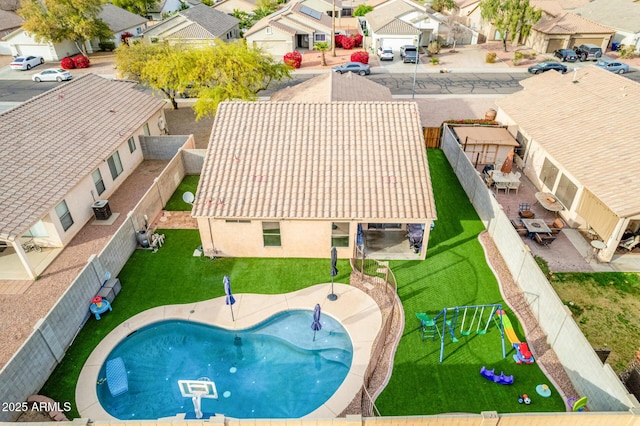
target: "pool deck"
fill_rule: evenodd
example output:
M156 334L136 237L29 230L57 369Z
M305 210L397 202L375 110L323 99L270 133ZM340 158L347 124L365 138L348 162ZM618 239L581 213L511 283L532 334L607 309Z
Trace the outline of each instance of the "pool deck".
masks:
M152 323L164 320L185 320L214 325L232 330L245 329L257 324L279 312L301 309L312 309L319 302L323 315L328 315L339 321L349 334L353 345L353 358L351 367L344 381L330 399L303 419L329 419L337 417L350 403L362 386L365 372L367 368L373 343L382 325L382 315L376 302L364 292L354 287L342 284L334 284L334 292L340 297L335 301L328 301L327 296L331 290L330 283L316 285L291 293L275 295L251 294L234 294L236 302L233 306L235 321L232 321L229 307L225 305L225 296L201 302L177 305L169 305L150 309L134 316L117 327L103 339L90 355L80 374L76 388L76 404L81 417L96 420L118 420L106 412L98 401L96 386L99 370L106 360L107 356L118 343L133 331ZM176 417L161 419L165 421L184 419L184 414L179 414Z

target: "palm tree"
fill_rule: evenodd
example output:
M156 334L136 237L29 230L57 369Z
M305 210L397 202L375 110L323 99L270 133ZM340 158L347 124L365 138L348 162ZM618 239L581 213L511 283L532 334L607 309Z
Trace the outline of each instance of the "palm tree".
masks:
M321 66L326 66L325 52L329 50L329 46L327 42L315 42L313 46L313 50L316 50L321 52L322 57L322 61Z

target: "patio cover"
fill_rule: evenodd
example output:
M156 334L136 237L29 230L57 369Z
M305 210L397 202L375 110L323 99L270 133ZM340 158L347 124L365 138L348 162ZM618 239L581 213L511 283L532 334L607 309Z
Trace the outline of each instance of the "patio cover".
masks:
M620 219L609 207L596 196L586 188L585 188L578 206L576 212L587 221L588 225L591 226L605 242L611 237L616 225Z

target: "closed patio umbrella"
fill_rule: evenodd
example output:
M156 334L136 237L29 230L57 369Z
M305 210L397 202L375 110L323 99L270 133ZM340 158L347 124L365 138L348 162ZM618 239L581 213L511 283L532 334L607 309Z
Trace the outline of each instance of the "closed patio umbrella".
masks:
M232 305L235 303L235 299L232 294L229 277L225 275L223 278L224 289L226 296L225 300L225 304L230 306L232 318L233 321L235 321L233 311Z
M500 170L502 173L507 174L511 173L513 168L514 150L512 149L507 156Z
M334 293L333 289L334 277L337 276L338 272L337 265L337 251L336 247L332 247L331 252L331 269L330 273L332 282L331 291L331 293L327 296L329 300L333 301L337 300L338 296Z
M313 321L311 325L311 329L314 331L313 340L314 342L315 340L316 332L321 330L322 326L320 322L321 312L321 308L319 304L316 304L315 309L314 307Z

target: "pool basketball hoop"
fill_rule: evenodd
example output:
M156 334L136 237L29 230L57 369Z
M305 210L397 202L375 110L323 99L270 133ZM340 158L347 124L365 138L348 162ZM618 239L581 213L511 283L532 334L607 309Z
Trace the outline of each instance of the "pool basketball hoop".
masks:
M178 383L182 397L191 397L194 407L196 419L200 419L204 416L201 410L201 399L206 398L217 399L218 397L217 390L214 382L207 378L201 378L197 380L179 380Z

